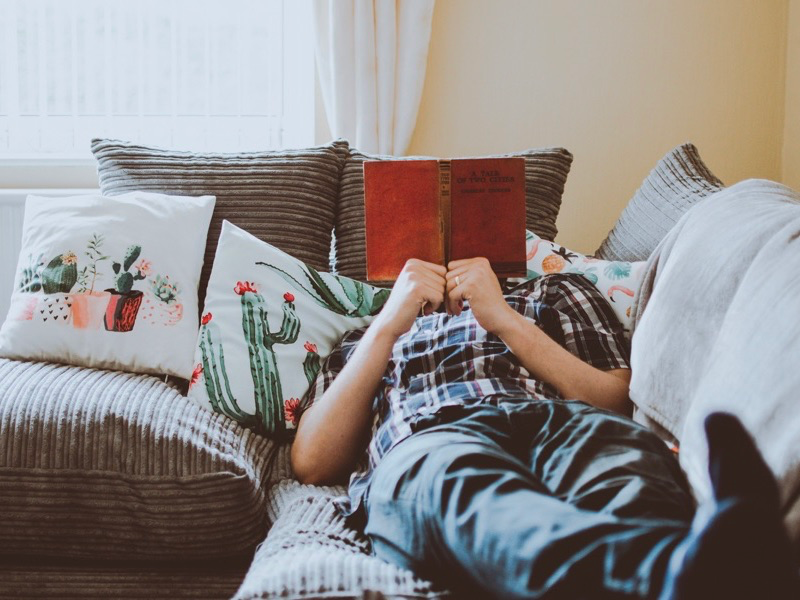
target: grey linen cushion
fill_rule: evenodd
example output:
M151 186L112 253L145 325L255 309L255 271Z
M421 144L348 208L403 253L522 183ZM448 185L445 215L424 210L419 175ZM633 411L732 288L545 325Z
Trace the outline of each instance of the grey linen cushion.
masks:
M222 416L204 410L155 377L36 362L22 362L0 359L0 556L34 556L183 560L247 556L266 536L265 492L271 443ZM276 480L290 476L287 446L280 447L272 471Z
M98 171L101 193L115 195L135 190L142 190L177 195L214 195L217 199L209 230L199 289L202 306L223 219L229 221L319 270L328 270L331 240L341 169L348 150L347 142L341 140L322 146L304 149L238 153L196 153L163 149L108 139L94 139L91 147L98 164Z
M274 486L268 494L268 516L273 524L265 541L258 549L248 572L234 599L241 600L273 598L296 599L319 598L388 598L425 599L449 597L447 591L435 589L432 584L416 577L411 572L388 563L370 554L368 540L347 525L332 503L333 498L345 494L344 487L322 487L303 485L293 480L285 480Z
M361 281L366 281L366 247L363 166L365 160L411 159L424 157L399 157L368 154L352 148L343 167L335 228L335 244L333 269L339 273ZM547 240L553 240L557 234L556 221L560 208L564 187L573 159L572 154L562 148L536 148L497 156L521 157L525 159L526 186L526 228Z
M595 253L596 257L604 260L631 261L646 260L658 244L686 211L703 198L723 188L724 184L712 173L702 160L696 147L690 143L685 143L668 152L656 165L629 202L614 226Z

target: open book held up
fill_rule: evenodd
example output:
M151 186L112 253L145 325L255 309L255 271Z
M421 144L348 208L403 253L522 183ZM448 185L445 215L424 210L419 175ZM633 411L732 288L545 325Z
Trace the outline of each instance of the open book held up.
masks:
M395 281L407 259L415 258L442 265L452 260L477 257L487 257L498 277L524 277L526 273L525 254L526 209L525 204L525 166L523 158L477 158L440 160L417 159L372 161L364 161L367 268L367 278L373 281Z

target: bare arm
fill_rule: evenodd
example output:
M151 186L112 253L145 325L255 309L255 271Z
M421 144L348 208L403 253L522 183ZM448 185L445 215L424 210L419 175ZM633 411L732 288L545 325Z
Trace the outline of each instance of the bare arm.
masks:
M630 371L626 369L603 371L590 365L574 355L553 340L532 321L517 313L505 302L498 281L486 259L477 258L450 262L446 277L448 309L457 315L461 310L460 299L468 300L478 322L488 331L500 337L531 375L554 386L564 398L581 400L598 407L630 415L630 404L628 393Z
M301 482L320 485L339 483L353 470L369 438L372 413L372 402L389 361L393 346L398 337L410 329L422 308L428 315L444 301L445 267L412 259L407 263L394 286L386 305L362 338L352 356L326 392L301 416L291 454L291 460L294 473Z

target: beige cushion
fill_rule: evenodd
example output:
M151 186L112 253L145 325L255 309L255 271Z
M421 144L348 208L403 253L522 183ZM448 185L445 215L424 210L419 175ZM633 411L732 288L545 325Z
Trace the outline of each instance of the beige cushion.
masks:
M200 283L200 306L203 300L223 219L229 221L319 270L328 270L331 239L341 168L349 146L345 141L337 141L323 146L305 149L238 153L195 153L162 149L109 139L95 139L92 143L92 150L97 161L101 193L111 195L140 190L179 195L215 195L217 200L209 231Z
M658 244L686 211L703 198L723 188L724 184L709 170L702 160L696 147L690 143L685 143L668 152L656 165L629 202L614 226L595 254L599 259L621 261L637 261L646 260Z
M20 556L89 557L108 559L183 559L242 556L251 553L266 535L265 488L269 481L267 463L271 448L269 441L239 427L233 421L200 408L155 377L50 364L0 359L0 554ZM280 448L272 474L276 479L289 476L287 447Z
M363 167L364 160L397 159L392 156L372 155L352 149L343 167L336 220L334 269L339 273L361 281L366 281L366 246ZM572 155L564 148L540 148L497 156L517 156L525 158L526 188L526 220L527 228L546 240L553 240L557 234L556 223L565 183L572 161ZM422 157L407 157L411 159Z

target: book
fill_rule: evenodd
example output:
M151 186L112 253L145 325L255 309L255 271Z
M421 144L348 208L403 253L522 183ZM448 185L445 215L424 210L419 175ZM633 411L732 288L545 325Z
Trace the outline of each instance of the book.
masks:
M462 159L408 159L365 161L363 166L365 195L367 279L373 281L389 282L396 280L406 261L415 258L442 265L454 260L477 257L486 257L499 278L526 276L525 243L526 217L525 192L525 164L523 158L466 158Z

